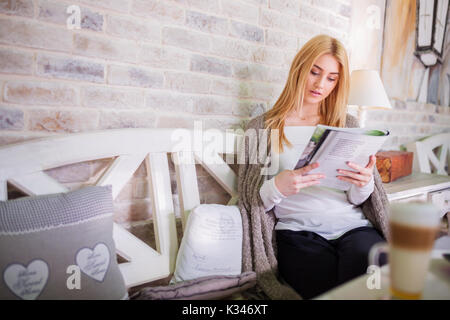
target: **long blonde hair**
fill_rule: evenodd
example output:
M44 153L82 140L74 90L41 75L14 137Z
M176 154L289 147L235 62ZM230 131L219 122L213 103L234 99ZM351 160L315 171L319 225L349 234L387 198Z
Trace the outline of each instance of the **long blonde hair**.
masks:
M345 123L348 97L349 87L349 76L348 57L345 49L342 43L338 40L327 35L318 35L307 42L296 55L291 65L287 81L285 86L280 96L272 108L266 112L265 119L265 128L278 129L279 137L278 146L280 152L283 152L283 142L290 147L293 147L284 134L285 119L289 113L301 110L303 103L304 94L307 78L316 60L323 54L330 54L334 56L339 64L339 72L338 83L328 97L321 101L319 108L320 123L331 126L344 127Z

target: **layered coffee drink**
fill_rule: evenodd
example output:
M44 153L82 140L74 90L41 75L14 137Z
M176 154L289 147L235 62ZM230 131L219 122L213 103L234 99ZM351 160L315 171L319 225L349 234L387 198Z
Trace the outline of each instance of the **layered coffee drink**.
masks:
M389 247L389 258L391 289L391 294L395 297L403 299L420 299L423 289L432 250L438 230L439 222L439 216L437 208L429 203L409 202L411 203L399 203L390 205L390 227L391 239Z

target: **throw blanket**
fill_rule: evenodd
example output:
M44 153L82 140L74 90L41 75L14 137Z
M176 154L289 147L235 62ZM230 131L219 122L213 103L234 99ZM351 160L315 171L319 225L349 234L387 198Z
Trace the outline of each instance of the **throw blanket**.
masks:
M249 161L249 156L259 154L260 139L265 139L256 133L255 139L250 139L250 136L246 136L239 151L238 184L239 199L238 204L242 217L243 229L243 249L242 254L243 262L243 272L254 270L257 274L257 285L252 295L257 298L268 299L302 299L290 286L281 283L278 277L276 253L276 241L274 231L276 217L272 209L266 213L259 192L260 188L265 180L271 179L274 175L261 175L261 167L270 166L270 142L265 142L262 146L267 146L264 161ZM361 205L363 213L373 226L383 233L386 239L389 239L388 228L388 200L382 184L381 178L375 165L374 167L374 190L370 197ZM258 134L260 129L264 129L265 113L250 120L245 129L255 129ZM351 115L347 115L346 122L346 127L359 127L357 119ZM270 130L266 138L270 139Z

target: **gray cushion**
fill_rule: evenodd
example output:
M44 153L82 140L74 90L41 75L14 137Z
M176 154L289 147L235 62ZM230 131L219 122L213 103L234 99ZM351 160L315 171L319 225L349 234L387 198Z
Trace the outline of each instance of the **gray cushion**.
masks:
M27 197L8 201L0 201L0 299L121 299L127 297L127 292L123 278L118 267L112 235L113 225L113 202L110 186L102 187L92 186L66 193Z
M246 290L252 287L256 284L256 273L252 271L248 271L238 275L231 275L227 276L223 275L212 276L208 276L177 283L172 285L165 286L147 287L140 290L130 296L130 299L135 300L197 300L218 299L222 299Z

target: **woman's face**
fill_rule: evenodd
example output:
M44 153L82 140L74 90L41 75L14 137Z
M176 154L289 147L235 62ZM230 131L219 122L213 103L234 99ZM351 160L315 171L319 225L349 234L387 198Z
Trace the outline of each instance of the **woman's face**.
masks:
M304 103L309 104L317 104L326 98L333 90L338 82L339 72L339 63L333 55L329 54L324 54L318 58L314 64L307 78L306 86L305 88Z

